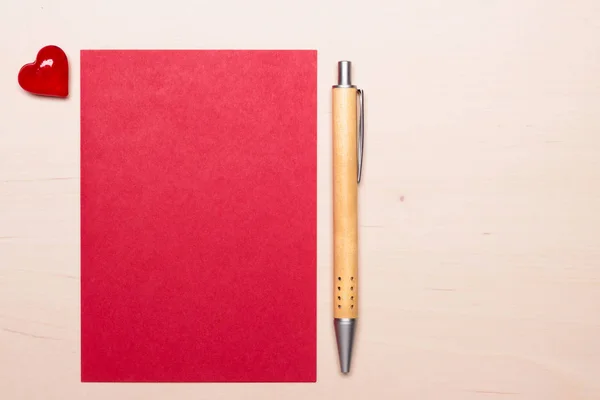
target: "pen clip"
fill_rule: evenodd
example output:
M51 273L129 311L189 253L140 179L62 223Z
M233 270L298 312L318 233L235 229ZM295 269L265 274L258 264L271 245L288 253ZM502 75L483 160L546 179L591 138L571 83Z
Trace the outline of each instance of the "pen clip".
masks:
M358 121L358 126L357 149L357 181L359 184L361 180L364 146L364 92L362 89L358 89L357 92L359 109L360 113Z

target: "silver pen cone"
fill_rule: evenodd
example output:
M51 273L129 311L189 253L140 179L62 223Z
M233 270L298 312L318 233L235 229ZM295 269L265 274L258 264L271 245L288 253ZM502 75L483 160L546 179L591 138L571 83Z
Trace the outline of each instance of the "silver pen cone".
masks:
M335 331L337 343L341 372L345 374L349 373L351 364L352 350L355 331L356 323L356 319L352 318L335 318L334 323Z

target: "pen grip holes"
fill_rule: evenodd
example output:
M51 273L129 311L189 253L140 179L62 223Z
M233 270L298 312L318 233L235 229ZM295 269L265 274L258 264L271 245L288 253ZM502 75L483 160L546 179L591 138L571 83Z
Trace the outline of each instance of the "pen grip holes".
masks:
M356 300L358 286L357 285L357 277L353 273L345 275L340 271L336 271L333 276L334 290L333 308L337 318L350 317L355 316L357 311L358 306Z

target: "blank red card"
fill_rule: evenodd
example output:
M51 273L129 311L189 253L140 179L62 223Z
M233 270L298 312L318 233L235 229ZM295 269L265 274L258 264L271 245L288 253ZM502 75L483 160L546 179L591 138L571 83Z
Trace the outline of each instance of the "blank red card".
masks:
M316 376L316 51L121 51L81 51L81 375L85 382L315 382Z

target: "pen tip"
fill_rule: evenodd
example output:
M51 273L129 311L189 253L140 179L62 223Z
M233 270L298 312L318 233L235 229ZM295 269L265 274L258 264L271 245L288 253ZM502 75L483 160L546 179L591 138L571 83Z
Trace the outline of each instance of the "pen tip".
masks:
M336 319L334 321L335 330L337 343L339 358L341 372L344 374L348 374L350 370L353 343L356 323L356 319L346 318Z

